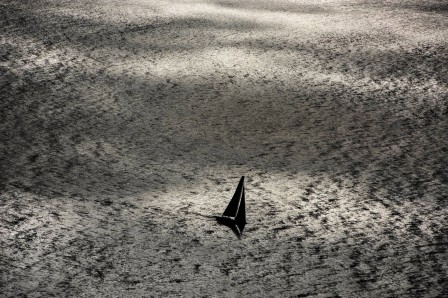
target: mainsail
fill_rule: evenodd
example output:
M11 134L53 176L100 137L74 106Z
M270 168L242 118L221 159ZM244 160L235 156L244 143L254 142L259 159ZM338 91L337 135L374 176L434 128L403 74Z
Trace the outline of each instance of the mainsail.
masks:
M246 224L245 199L244 176L242 176L234 194L230 202L224 212L222 216L217 218L218 222L226 225L232 228L232 230L240 237Z

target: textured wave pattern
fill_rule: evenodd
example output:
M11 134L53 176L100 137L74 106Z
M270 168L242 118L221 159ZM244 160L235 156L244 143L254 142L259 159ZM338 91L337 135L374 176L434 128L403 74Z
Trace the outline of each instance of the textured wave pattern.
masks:
M171 297L175 296L262 297L448 297L448 222L447 213L448 177L448 30L447 6L440 1L395 1L283 0L87 1L0 1L0 195L1 295L7 297ZM220 215L233 194L236 181L245 175L247 223L242 239L238 240L228 228L218 225L212 216Z

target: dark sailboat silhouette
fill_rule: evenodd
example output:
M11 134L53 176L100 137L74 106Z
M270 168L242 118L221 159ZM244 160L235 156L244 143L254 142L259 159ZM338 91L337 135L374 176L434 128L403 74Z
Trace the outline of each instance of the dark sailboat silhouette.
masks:
M244 180L244 176L242 176L234 194L230 202L224 212L222 216L216 217L218 222L231 228L234 233L240 238L246 224L245 198Z

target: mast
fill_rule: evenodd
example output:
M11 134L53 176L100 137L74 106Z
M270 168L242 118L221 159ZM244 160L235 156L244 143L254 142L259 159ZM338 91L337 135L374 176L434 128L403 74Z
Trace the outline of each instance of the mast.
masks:
M235 223L237 226L240 232L241 235L246 224L246 220L245 203L245 191L243 186L242 194L240 202L240 205L235 219Z

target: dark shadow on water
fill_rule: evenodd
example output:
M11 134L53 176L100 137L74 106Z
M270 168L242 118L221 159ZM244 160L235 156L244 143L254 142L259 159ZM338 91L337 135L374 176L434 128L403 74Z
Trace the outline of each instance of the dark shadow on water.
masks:
M377 9L412 10L416 12L430 13L439 14L448 14L448 3L443 0L431 0L427 1L411 0L405 1L361 1L353 5L368 7L371 7Z
M228 218L220 216L216 216L215 218L218 223L227 227L231 229L233 233L237 236L238 240L239 238L240 240L242 235L236 224L235 220Z
M410 9L423 12L436 13L444 14L448 14L448 3L445 1L437 1L432 0L434 1L410 1L407 4L404 0L403 3L398 2L394 4L390 4L391 6L395 8L406 9Z
M252 11L258 10L272 12L282 12L302 14L323 14L332 13L333 11L327 8L323 5L303 4L298 3L294 3L290 1L271 1L267 0L255 1L249 1L227 0L214 0L213 3L223 7L229 8L242 9Z
M77 18L73 16L52 14L48 16L39 10L25 7L18 9L12 5L3 7L0 11L0 18L3 26L16 34L36 38L42 41L50 48L54 46L70 46L81 50L88 55L92 50L107 49L125 57L130 53L164 53L190 51L203 48L202 44L204 40L213 40L217 33L246 32L250 30L260 30L264 28L261 24L236 19L218 20L196 17L189 17L177 19L166 18L147 20L148 24L114 23L103 22L91 19ZM180 39L181 34L202 41L198 43L188 39Z

